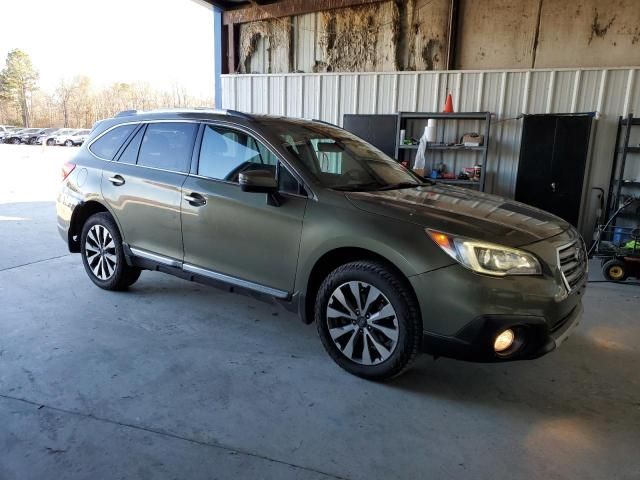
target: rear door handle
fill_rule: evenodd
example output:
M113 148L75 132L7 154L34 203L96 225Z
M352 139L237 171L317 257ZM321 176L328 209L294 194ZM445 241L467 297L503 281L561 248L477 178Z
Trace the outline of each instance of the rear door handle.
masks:
M197 207L206 205L206 199L201 195L197 193L189 193L191 194L184 195L183 198L192 205Z
M108 179L114 186L120 186L124 184L125 182L124 178L122 176L118 175L114 175Z

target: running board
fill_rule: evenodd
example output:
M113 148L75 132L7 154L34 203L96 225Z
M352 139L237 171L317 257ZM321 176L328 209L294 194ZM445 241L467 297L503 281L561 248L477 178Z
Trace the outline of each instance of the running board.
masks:
M185 272L203 277L248 290L254 291L262 294L284 300L290 299L289 292L277 289L253 282L228 275L194 265L181 262L173 258L161 255L138 248L125 245L125 249L129 250L133 256Z

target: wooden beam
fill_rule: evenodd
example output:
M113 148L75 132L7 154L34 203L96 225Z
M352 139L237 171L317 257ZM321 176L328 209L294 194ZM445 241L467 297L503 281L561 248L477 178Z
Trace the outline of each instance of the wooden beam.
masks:
M387 0L317 0L313 1L305 0L284 0L279 2L260 6L255 5L245 8L223 11L223 25L246 23L275 18L306 14L316 12L361 5L379 3Z
M448 39L446 59L446 70L454 70L456 67L455 63L458 29L459 0L450 0L450 4L448 24Z
M233 24L226 25L227 33L226 47L227 67L227 73L232 74L237 73L236 69L239 69L239 36L237 31L237 27Z

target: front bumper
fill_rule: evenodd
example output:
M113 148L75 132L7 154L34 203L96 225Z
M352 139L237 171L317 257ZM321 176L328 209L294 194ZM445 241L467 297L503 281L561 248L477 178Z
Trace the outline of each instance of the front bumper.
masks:
M423 338L423 350L436 355L476 361L493 362L537 358L557 348L571 333L579 321L582 311L582 297L586 288L587 275L585 270L579 281L568 290L558 263L558 250L569 243L579 241L578 233L571 229L552 238L540 241L522 248L538 256L543 266L543 274L534 276L518 276L494 277L474 273L457 264L435 270L409 278L418 299L422 315L424 333ZM496 336L507 328L513 329L519 341L517 347L502 355L495 353L493 346Z
M551 327L545 319L539 317L498 315L477 317L454 336L444 336L426 332L423 335L423 351L433 355L478 362L499 362L534 359L542 356L558 348L570 335L579 323L584 309L580 301L567 316ZM498 334L508 328L513 329L522 340L522 344L510 354L506 355L495 354L492 347L494 339Z

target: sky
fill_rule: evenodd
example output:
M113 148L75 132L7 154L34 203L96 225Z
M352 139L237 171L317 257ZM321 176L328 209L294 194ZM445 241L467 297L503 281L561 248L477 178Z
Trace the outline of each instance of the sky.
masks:
M176 83L188 89L189 95L201 98L212 98L214 90L214 50L213 15L211 7L199 0L15 0L2 2L0 32L0 69L3 68L8 51L18 48L28 53L40 74L39 88L52 92L62 78L70 79L76 75L87 75L97 87L115 82L147 82L152 88L171 89Z

